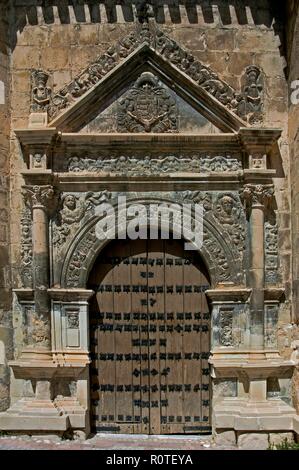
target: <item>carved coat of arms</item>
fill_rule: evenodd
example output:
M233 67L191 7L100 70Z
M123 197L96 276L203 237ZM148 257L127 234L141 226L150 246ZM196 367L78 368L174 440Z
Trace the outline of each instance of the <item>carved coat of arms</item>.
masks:
M177 109L175 101L169 94L166 89L159 84L157 77L147 71L141 75L125 98L120 101L118 112L118 132L155 132L160 133L177 131Z

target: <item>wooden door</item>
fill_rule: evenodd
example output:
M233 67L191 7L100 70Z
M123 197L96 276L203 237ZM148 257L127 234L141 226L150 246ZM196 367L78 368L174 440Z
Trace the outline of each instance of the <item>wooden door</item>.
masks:
M211 431L210 414L210 378L208 362L210 347L210 315L204 291L209 287L206 273L198 255L184 250L183 243L175 240L112 241L98 259L91 274L89 287L95 290L96 294L90 306L91 348L91 399L92 421L95 430L111 432L159 434L203 433Z

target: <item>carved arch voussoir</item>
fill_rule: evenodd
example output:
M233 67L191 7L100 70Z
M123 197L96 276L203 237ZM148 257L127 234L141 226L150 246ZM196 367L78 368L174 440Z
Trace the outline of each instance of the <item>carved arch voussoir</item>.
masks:
M60 280L61 287L68 288L86 288L89 274L99 254L111 240L109 239L102 240L97 237L95 231L96 225L100 218L99 216L93 216L84 226L80 228L73 240L66 254L62 268ZM205 218L203 219L204 237L204 243L198 251L205 264L210 276L212 286L214 287L221 283L232 283L236 285L242 284L242 269L241 262L232 246L226 241L217 223ZM178 200L144 199L136 198L133 202L147 205L161 203L168 203L177 204ZM117 208L115 202L115 213L117 213ZM127 229L124 225L123 230Z

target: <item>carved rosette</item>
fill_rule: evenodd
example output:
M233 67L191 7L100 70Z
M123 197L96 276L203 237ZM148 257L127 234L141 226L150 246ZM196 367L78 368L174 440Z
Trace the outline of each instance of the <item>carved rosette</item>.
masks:
M254 206L262 207L271 207L274 197L275 192L273 184L262 185L258 184L259 185L251 184L246 184L243 189L242 194L243 199L245 203L246 208L250 211Z
M56 194L53 186L49 185L37 186L39 185L30 186L32 185L24 185L23 188L23 194L26 204L33 209L36 208L41 208L48 211L52 210L56 200Z

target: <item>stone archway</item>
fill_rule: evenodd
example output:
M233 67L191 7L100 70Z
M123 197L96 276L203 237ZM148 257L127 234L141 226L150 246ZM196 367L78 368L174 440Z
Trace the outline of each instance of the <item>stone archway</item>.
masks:
M215 287L220 283L227 283L239 285L244 282L243 275L243 269L239 254L230 241L229 237L226 238L222 227L218 221L208 212L202 219L204 236L202 245L198 251L207 267L211 280L211 285ZM96 225L99 220L99 216L93 216L89 220L77 233L69 247L66 253L61 271L60 286L67 288L85 288L87 283L89 273L98 255L105 246L109 240L102 240L98 238L95 231ZM152 202L178 204L177 200L148 197L135 197L133 201L147 206ZM116 201L110 201L117 214L118 209ZM122 226L122 230L126 231L126 226ZM195 216L191 214L192 220ZM177 216L174 211L174 218Z
M159 434L186 433L206 433L211 431L211 381L208 362L210 351L210 313L205 292L210 286L209 277L201 258L197 253L185 251L181 240L160 240L112 240L99 255L89 275L88 287L96 293L90 305L91 359L91 423L96 431Z

